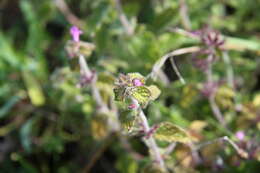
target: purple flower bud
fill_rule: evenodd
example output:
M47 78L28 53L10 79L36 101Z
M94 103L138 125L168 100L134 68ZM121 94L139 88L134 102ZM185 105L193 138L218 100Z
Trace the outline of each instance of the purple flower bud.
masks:
M244 139L245 135L243 131L237 131L235 135L238 139L242 141Z
M141 79L133 79L133 85L136 86L143 86L143 83L139 80Z
M80 38L79 40L80 35L83 33L77 26L72 26L70 29L70 33L72 37L75 42L79 42Z

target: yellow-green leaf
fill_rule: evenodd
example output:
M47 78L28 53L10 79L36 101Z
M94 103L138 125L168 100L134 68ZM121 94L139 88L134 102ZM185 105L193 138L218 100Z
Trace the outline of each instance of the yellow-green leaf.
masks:
M143 86L140 86L133 88L131 91L130 95L136 99L140 105L145 106L149 101L151 96L151 92L150 91L147 87Z
M159 125L159 126L154 134L154 137L158 140L169 142L176 142L187 143L191 140L190 139L186 131L182 128L169 122L164 122L160 124Z
M43 93L43 91L40 84L37 80L31 73L27 72L23 72L23 79L25 83L28 93L30 99L33 105L38 106L40 106L44 104L45 102L45 97Z
M150 99L153 100L157 99L161 93L161 91L157 86L153 85L152 85L148 87L147 87L150 91L151 93L151 95Z
M123 101L124 100L124 96L125 88L117 87L113 89L115 97L115 99L114 97L115 101Z
M127 110L125 111L120 113L120 115L119 119L121 123L121 125L123 128L124 129L128 131L126 132L131 132L132 129L135 123L136 117L136 111L134 110Z

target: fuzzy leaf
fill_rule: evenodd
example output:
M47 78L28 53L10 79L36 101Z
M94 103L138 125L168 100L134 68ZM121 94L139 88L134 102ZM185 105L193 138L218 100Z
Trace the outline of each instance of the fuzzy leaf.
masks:
M153 85L152 85L148 87L146 87L150 90L151 94L151 98L149 99L153 100L157 99L161 93L161 91L157 86Z
M120 87L117 87L113 89L115 96L114 100L117 101L123 101L124 99L124 95L125 89Z
M164 122L160 124L158 128L154 134L154 137L158 140L169 142L177 142L186 143L190 141L190 139L186 131L180 127L169 122Z
M120 115L119 119L121 123L121 125L123 128L124 129L128 131L126 132L131 132L133 126L134 126L136 118L136 111L131 110L127 110L127 111L122 112Z
M141 86L137 87L133 88L133 89L130 94L132 96L137 100L140 105L145 106L149 101L151 96L151 92L150 91L147 87L143 86Z

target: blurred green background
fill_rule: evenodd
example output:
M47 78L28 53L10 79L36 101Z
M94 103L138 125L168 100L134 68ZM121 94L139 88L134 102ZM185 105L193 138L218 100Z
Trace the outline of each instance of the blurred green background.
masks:
M197 165L190 163L191 156L186 157L187 153L186 147L179 144L169 159L175 167L175 172L242 172L253 173L260 169L260 149L259 145L260 115L260 73L259 69L260 59L260 0L108 0L0 0L0 172L7 173L19 172L24 173L39 172L46 173L53 172L58 173L85 172L92 163L90 172L125 173L132 173L139 172L148 162L148 150L138 137L133 137L128 140L132 149L145 157L138 161L132 158L116 135L103 139L96 139L97 133L91 129L92 115L95 111L95 101L91 96L88 88L80 89L76 87L79 78L78 73L77 60L69 58L65 50L66 42L71 39L68 29L73 25L78 25L83 31L82 40L94 43L96 48L88 60L89 66L101 74L105 72L111 76L111 81L100 82L101 89L105 94L112 95L113 80L119 73L138 72L144 75L149 74L155 62L162 56L170 51L181 48L201 45L198 41L172 31L175 27L194 31L203 28L206 24L225 35L235 48L228 51L237 88L235 90L224 85L218 89L216 100L230 128L231 133L226 132L219 124L213 115L208 102L201 94L200 90L205 80L203 73L193 66L191 54L180 56L175 59L177 65L187 84L183 86L179 81L169 62L164 65L164 72L169 80L167 84L157 81L162 93L159 99L149 105L146 111L151 124L167 120L193 131L196 142L204 141L227 135L236 141L239 146L248 151L250 157L246 160L239 158L231 147L210 146L198 152L203 161ZM227 67L221 57L214 67L214 78L218 80L226 79ZM242 142L233 135L238 131L243 131L246 136ZM128 27L122 20L122 16L126 16Z

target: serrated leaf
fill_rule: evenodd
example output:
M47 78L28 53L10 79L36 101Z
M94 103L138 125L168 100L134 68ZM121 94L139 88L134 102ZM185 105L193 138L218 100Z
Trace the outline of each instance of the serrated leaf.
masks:
M121 125L123 128L124 129L128 131L126 132L131 132L132 129L135 123L136 118L136 114L137 112L133 110L129 110L122 112L120 115L119 119L121 123Z
M133 97L137 100L140 105L145 106L149 101L151 97L151 93L149 89L147 87L143 86L139 86L134 88L133 88L130 94Z
M161 93L161 91L157 86L153 85L152 85L148 87L147 87L150 91L151 93L151 95L150 99L153 100L157 99Z
M125 88L117 87L113 89L115 97L114 100L117 101L123 101L124 99Z
M164 122L160 124L159 125L159 126L154 134L154 137L158 140L169 142L176 142L187 143L191 140L190 139L186 131L180 127L169 122Z

